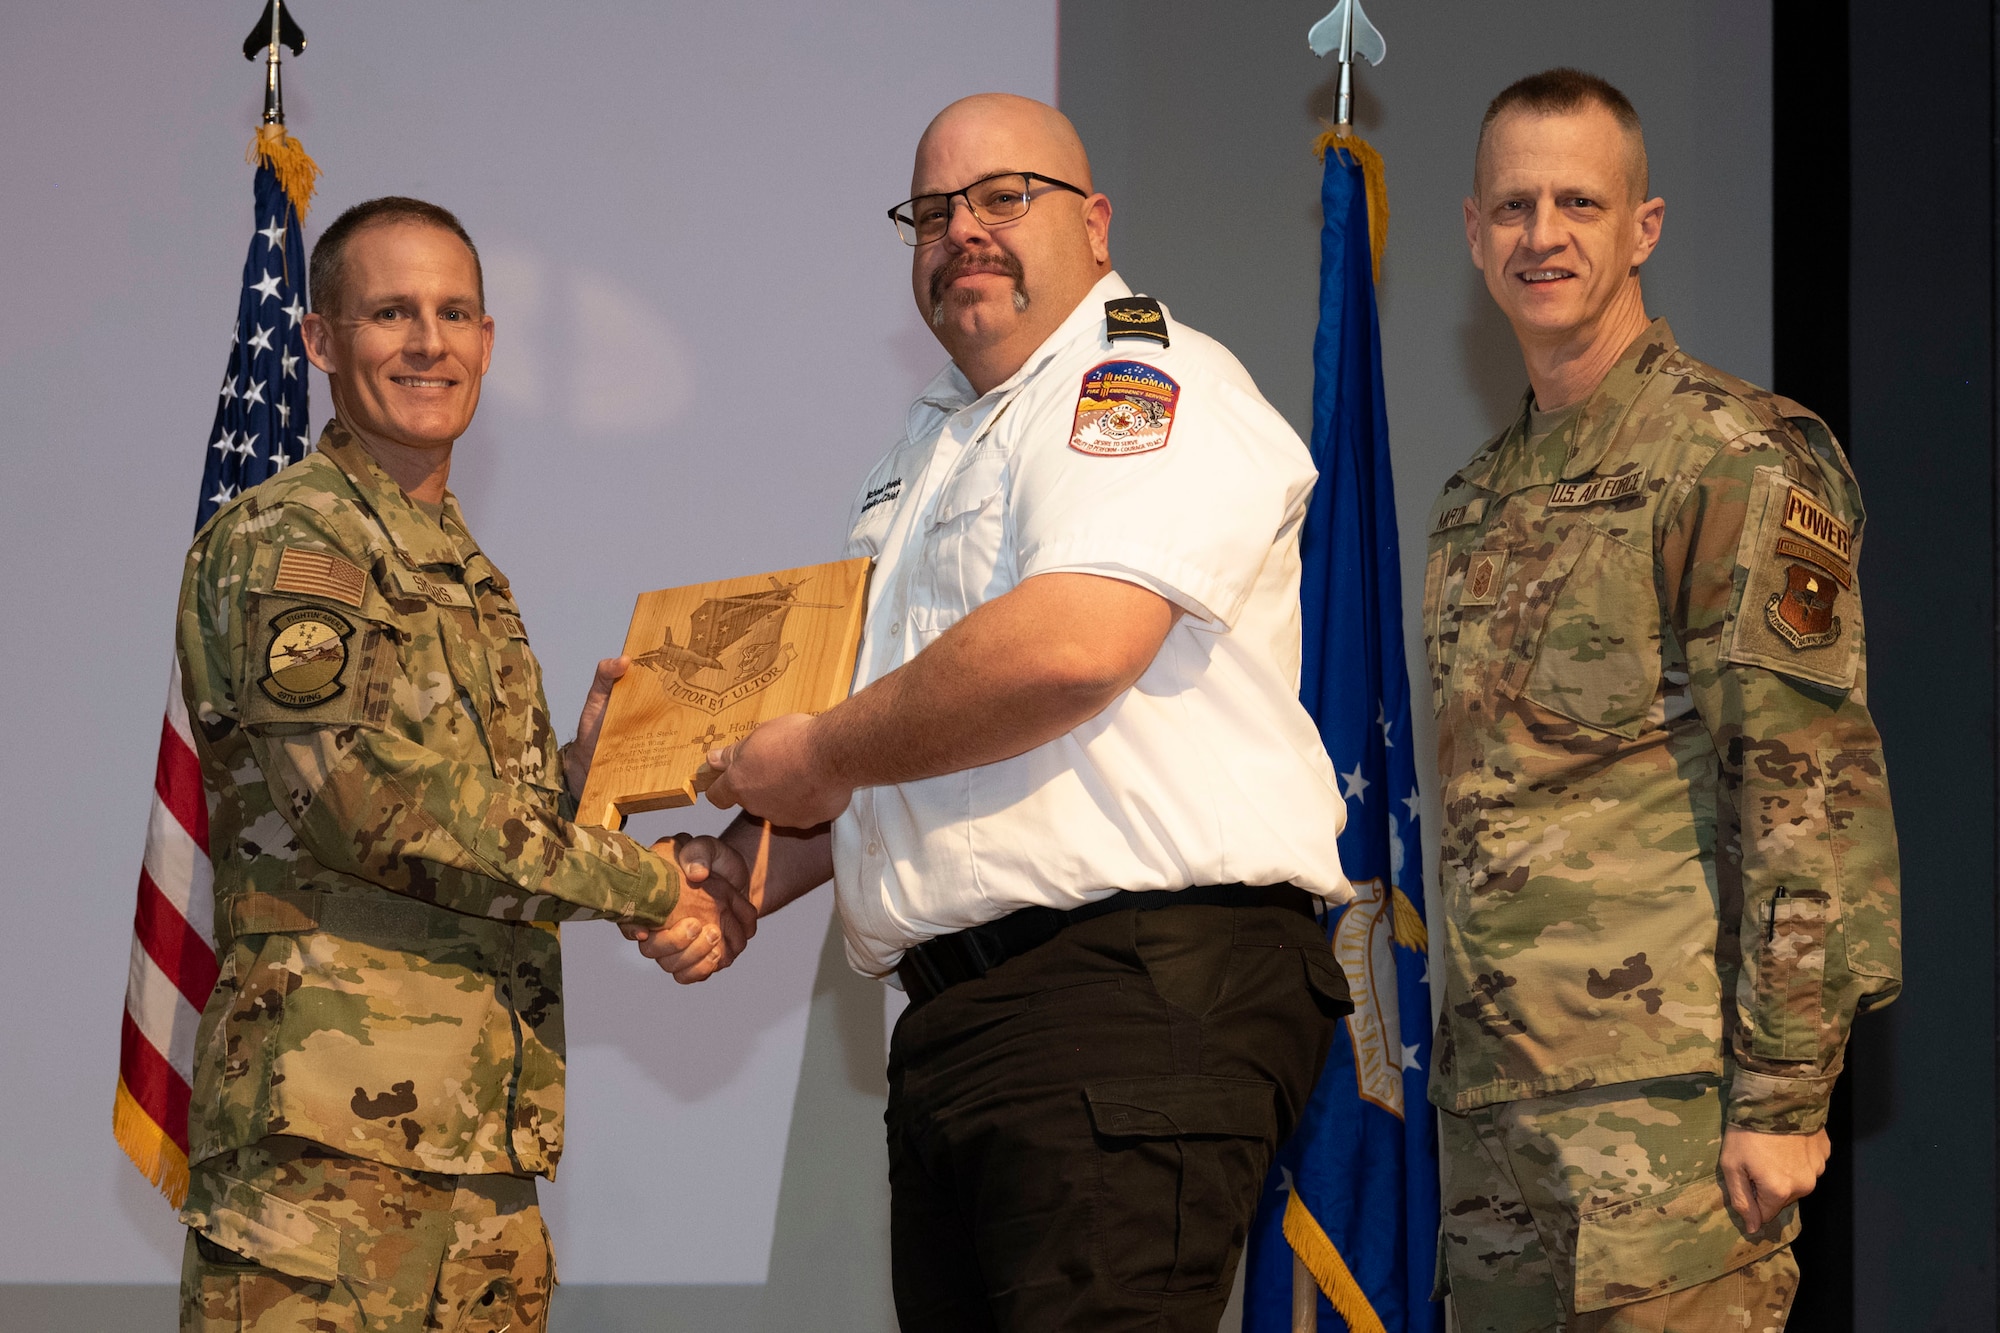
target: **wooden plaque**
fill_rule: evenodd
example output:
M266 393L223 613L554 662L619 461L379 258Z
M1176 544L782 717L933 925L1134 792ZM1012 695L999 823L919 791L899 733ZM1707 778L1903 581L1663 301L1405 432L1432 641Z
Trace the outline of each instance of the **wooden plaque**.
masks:
M623 651L634 663L613 689L581 801L578 822L615 829L632 813L692 804L711 778L705 762L709 749L741 740L762 721L791 712L822 713L848 696L857 660L871 560L850 560L640 594Z

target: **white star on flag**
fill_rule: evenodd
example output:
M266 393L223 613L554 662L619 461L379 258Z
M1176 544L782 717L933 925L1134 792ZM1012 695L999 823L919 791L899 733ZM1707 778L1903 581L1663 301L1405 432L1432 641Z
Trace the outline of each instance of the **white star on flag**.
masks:
M287 352L281 355L282 374L286 378L295 377L298 357Z
M262 381L252 381L243 392L243 399L246 406L252 404L263 405L265 401L263 397L264 385Z
M273 218L266 228L260 230L256 234L263 236L272 249L282 249L285 229L277 219Z
M250 285L252 289L262 294L265 299L277 299L280 293L278 289L282 281L279 275L275 273L267 273L262 281Z
M259 326L253 334L249 344L252 349L260 351L268 351L272 349L270 338L275 329Z
M282 449L281 441L274 444L270 457L270 463L274 469L281 469L287 465L287 459Z
M289 425L290 405L281 399L272 404L280 418L281 425Z
M1345 786L1344 798L1351 800L1362 800L1367 787L1373 785L1362 775L1361 766L1358 762L1352 773L1344 773L1339 775Z
M284 308L284 312L288 317L290 321L289 327L298 327L305 311L303 303L295 296L291 305Z
M235 399L238 395L233 378L226 378L220 389L220 396L226 400Z
M1402 801L1408 810L1410 819L1414 821L1419 817L1421 809L1421 803L1419 791L1413 787L1409 796Z
M233 432L225 428L210 447L226 455L233 450Z
M1385 749L1393 748L1393 741L1391 736L1392 724L1386 716L1386 706L1378 702L1378 723L1383 735L1383 742Z
M228 503L234 496L236 492L236 487L225 483L220 486L216 494L211 497L212 502L219 505Z
M254 457L255 444L258 437L255 433L245 432L241 441L236 447L235 452L244 457Z
M1402 1069L1421 1071L1422 1067L1417 1057L1419 1046L1410 1044L1401 1044L1402 1055L1400 1065Z

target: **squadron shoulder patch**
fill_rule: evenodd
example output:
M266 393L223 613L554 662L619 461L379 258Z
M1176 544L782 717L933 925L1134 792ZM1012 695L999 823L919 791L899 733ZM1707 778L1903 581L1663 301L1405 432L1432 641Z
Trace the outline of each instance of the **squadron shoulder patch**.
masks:
M1832 613L1840 592L1851 585L1852 531L1802 489L1790 487L1784 497L1780 533L1773 545L1774 553L1786 560L1786 586L1767 597L1765 612L1768 625L1796 651L1822 647L1835 643L1842 631L1841 619Z
M281 554L272 588L276 592L324 597L358 609L362 605L367 579L362 569L341 557L328 553L286 548Z
M1765 667L1796 678L1838 690L1850 689L1858 675L1861 607L1858 600L1842 596L1855 587L1853 564L1856 542L1852 528L1778 467L1759 467L1755 473L1737 559L1744 572L1736 605L1724 634L1724 656L1727 661Z
M1139 362L1118 360L1103 362L1084 375L1073 422L1070 447L1077 452L1095 456L1125 456L1163 449L1168 442L1179 393L1178 383L1159 369Z
M1144 295L1106 300L1106 338L1137 337L1154 341L1163 347L1170 345L1167 324L1160 302Z
M298 709L311 708L342 693L349 656L346 641L355 628L337 613L314 606L292 608L274 617L270 624L274 634L267 652L267 673L259 683L266 695L281 706Z
M1786 567L1786 587L1770 595L1766 603L1765 614L1770 627L1795 649L1802 650L1830 645L1839 638L1842 628L1841 620L1832 612L1840 590L1835 580L1824 571L1810 564L1792 563Z

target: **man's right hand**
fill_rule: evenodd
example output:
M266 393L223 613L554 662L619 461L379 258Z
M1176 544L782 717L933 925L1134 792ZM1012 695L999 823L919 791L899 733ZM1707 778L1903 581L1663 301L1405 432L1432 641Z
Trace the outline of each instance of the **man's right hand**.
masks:
M758 911L751 894L749 869L735 851L716 839L683 834L655 843L652 851L678 863L683 889L673 912L658 929L623 922L621 931L682 985L702 981L735 961L756 931Z

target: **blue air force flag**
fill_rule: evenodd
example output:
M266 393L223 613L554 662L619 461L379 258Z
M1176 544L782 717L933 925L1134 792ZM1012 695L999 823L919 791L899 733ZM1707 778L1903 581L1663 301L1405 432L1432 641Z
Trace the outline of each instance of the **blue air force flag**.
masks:
M1320 474L1302 535L1303 701L1316 720L1349 806L1339 852L1357 899L1329 915L1329 934L1355 1000L1295 1134L1279 1153L1253 1224L1246 1277L1245 1333L1289 1333L1293 1328L1294 1254L1314 1278L1317 1330L1441 1332L1444 1308L1430 1301L1438 1217L1436 1126L1425 1096L1431 1025L1418 798L1402 620L1400 570L1363 161L1380 171L1372 150L1344 138L1324 140L1321 312L1315 343L1313 455Z

